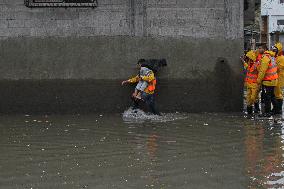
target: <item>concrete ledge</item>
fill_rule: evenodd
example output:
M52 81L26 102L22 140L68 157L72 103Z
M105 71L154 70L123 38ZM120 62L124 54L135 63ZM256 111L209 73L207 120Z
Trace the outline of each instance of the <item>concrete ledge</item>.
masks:
M16 81L8 80L1 80L0 85L1 90L0 97L1 101L0 108L0 113L45 113L49 114L62 113L81 113L104 112L113 112L120 113L127 109L131 104L130 96L135 86L120 87L121 80L20 80ZM204 80L159 80L156 96L156 100L158 109L163 112L220 112L233 111L238 112L242 110L242 96L239 96L239 89L242 86L233 86L226 82L219 83L214 82L210 79Z

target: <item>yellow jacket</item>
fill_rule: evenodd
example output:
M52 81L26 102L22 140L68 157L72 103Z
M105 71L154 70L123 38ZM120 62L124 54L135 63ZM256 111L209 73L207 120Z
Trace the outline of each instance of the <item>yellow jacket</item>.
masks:
M259 73L258 74L257 83L260 84L262 83L263 85L268 86L277 86L278 82L278 79L273 80L269 81L263 81L263 77L264 78L270 62L271 60L270 58L265 55L263 55L261 60L260 61L260 65L258 71Z
M245 82L244 85L248 88L259 88L259 85L256 83L251 83ZM247 69L248 68L248 64L250 63L245 62L244 64L244 68ZM258 68L257 68L258 70L260 69Z
M147 81L148 83L154 80L155 78L154 74L151 70L150 74L149 74L146 76L141 76L141 77L138 75L135 76L135 77L128 79L128 82L131 83L136 83L140 81L140 80ZM153 94L154 92L155 91L150 91L149 92L148 87L143 91L148 94Z
M279 76L278 81L278 86L283 87L284 85L284 57L282 54L281 56L277 56L276 59L277 66L278 70L278 78Z

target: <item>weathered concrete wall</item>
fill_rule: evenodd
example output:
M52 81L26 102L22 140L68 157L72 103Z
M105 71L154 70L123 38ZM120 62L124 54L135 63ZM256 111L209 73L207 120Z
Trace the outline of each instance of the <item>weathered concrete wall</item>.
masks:
M189 111L193 112L208 111L240 111L242 107L242 89L241 68L238 58L241 53L243 44L243 2L231 0L198 0L194 1L180 0L176 1L166 0L150 0L146 1L130 0L99 0L97 8L26 8L21 0L10 1L0 0L0 60L1 112L59 112L122 111L129 105L130 101L128 97L132 89L127 87L121 88L120 81L138 72L134 69L136 61L140 58L166 58L170 65L159 74L158 107L163 111Z

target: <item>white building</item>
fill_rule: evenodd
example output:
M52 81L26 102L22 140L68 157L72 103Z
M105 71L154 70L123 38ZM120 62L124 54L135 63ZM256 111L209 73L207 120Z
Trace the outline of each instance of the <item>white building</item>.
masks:
M277 41L284 43L284 0L261 0L261 6L262 26L262 30L265 36L265 32L268 38L264 37L264 39L266 39L269 46L269 47L275 43ZM264 42L266 41L261 41Z

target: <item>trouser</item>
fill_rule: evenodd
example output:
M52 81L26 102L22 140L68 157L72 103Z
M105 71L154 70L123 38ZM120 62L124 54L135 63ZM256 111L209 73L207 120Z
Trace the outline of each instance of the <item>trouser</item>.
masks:
M264 103L264 112L267 113L271 113L271 105L274 101L275 97L274 92L275 87L273 86L267 86L263 85L262 88L263 89L262 92Z
M275 97L273 105L274 106L273 111L274 114L282 114L282 110L283 98L282 87L278 86L277 85L274 89L274 93Z
M246 102L247 106L247 112L248 114L252 114L253 112L253 105L254 107L254 113L258 113L260 111L259 106L259 102L258 104L259 98L258 100L259 92L259 86L258 88L257 84L247 84Z
M156 115L160 115L159 110L158 112L155 106L155 103L154 94L148 94L144 92L143 91L141 96L143 101L145 102L149 109L151 113L155 114ZM140 100L133 98L132 97L133 103L133 108L139 108L139 104Z
M257 101L258 103L258 97L259 91L258 87L247 87L247 91L246 98L247 106L250 106L254 105Z

